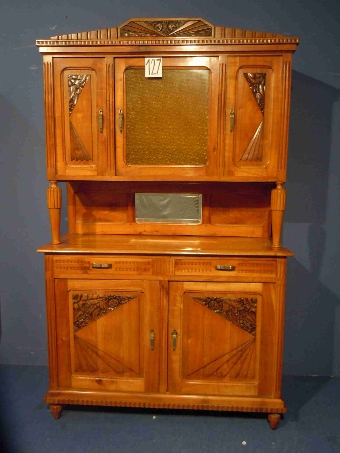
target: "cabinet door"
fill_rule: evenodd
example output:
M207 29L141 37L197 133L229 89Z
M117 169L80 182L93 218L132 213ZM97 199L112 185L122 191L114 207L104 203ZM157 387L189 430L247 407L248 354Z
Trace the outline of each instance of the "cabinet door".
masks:
M104 174L107 163L107 132L108 126L106 102L106 81L105 58L55 58L53 63L54 71L55 96L54 100L56 132L56 170L57 176L93 176Z
M118 175L188 177L217 175L216 141L218 72L218 57L179 57L175 58L166 57L162 58L162 77L145 77L145 58L117 58L115 67L116 133L116 166Z
M274 396L275 390L276 363L278 350L278 341L275 330L278 314L275 305L275 285L267 283L207 283L175 282L170 285L169 355L169 389L170 393L206 395Z
M158 390L159 362L159 342L152 340L160 338L158 313L159 290L157 282L92 280L76 280L56 279L56 290L58 362L58 371L59 387L79 389L139 392L153 392Z
M228 58L227 73L227 118L225 160L225 175L236 177L246 177L250 179L272 180L278 177L284 178L285 172L286 141L288 118L289 93L287 89L288 75L284 79L282 59L280 56L237 56Z

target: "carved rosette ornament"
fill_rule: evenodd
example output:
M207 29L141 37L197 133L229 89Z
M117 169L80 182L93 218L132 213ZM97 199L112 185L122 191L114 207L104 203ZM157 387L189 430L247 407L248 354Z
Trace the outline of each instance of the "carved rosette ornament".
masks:
M137 297L137 295L129 295L111 294L101 295L77 294L73 294L73 315L74 333L109 313L115 310L124 304Z
M256 320L257 298L245 298L241 297L237 298L225 297L195 297L194 295L193 300L213 311L252 335L255 336L256 330Z

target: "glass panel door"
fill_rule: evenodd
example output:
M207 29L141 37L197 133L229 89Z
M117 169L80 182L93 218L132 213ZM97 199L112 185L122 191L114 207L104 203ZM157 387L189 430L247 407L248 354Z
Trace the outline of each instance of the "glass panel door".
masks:
M177 69L164 68L162 78L146 78L144 74L144 68L127 68L125 72L126 106L126 164L131 165L182 165L205 166L208 161L208 127L210 70L206 68L183 68Z
M213 151L216 141L217 96L218 82L218 57L206 58L195 57L189 58L163 58L162 77L149 78L145 76L145 58L116 59L116 132L117 170L118 174L154 175L171 175L175 177L182 175L208 175L214 171L216 157Z

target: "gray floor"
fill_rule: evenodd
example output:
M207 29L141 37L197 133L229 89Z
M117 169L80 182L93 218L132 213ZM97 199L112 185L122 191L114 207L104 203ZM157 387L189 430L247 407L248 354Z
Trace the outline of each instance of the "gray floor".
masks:
M251 414L179 411L160 411L70 406L65 408L61 418L57 421L53 419L43 399L48 383L47 367L37 367L0 365L1 423L2 453L65 453L87 453L126 452L150 453L233 452L328 453L340 453L340 378L308 377L285 376L283 382L283 395L289 411L281 422L277 431L270 430L265 415Z

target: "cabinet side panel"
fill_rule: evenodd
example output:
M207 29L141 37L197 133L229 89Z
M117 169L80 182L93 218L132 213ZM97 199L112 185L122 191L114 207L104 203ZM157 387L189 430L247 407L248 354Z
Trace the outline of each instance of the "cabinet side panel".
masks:
M55 290L54 285L53 262L53 257L50 255L45 255L45 267L46 289L46 306L47 322L48 344L49 375L50 383L50 389L58 389L58 372L57 349L57 338L56 315L56 311Z
M68 304L68 285L66 279L55 279L56 309L56 324L57 352L58 388L62 387L66 388L71 386L71 370L70 347L69 317Z
M277 341L276 364L276 370L275 372L276 376L274 392L274 397L281 398L282 371L283 354L284 332L284 325L285 303L286 281L286 260L287 259L283 258L278 260L278 273L277 271L278 281L276 287L277 318L277 324L276 328L277 334Z
M266 338L267 341L261 343L260 379L259 393L261 396L274 397L275 393L277 374L278 362L277 364L278 354L278 345L279 339L282 334L282 328L284 327L279 325L279 313L277 299L277 289L276 284L267 283L263 285L263 291L264 303L262 307L262 338Z

